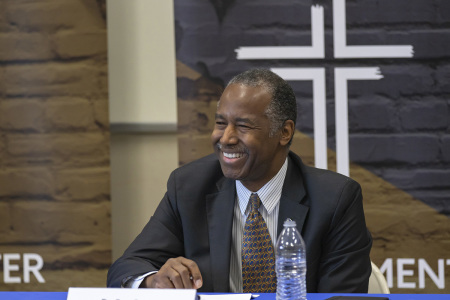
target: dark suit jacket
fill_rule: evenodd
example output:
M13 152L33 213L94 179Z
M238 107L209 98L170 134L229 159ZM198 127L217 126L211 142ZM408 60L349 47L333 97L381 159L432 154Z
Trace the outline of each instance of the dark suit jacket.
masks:
M108 273L107 285L111 287L119 287L126 278L157 270L171 257L182 256L197 262L203 278L203 285L199 292L229 292L230 251L233 211L236 196L235 181L224 177L218 159L213 154L176 169L171 175L168 181L166 194L148 223L122 256L111 267ZM297 227L304 239L307 249L307 292L367 292L369 278L371 271L369 254L372 243L371 236L366 227L363 209L361 190L359 184L349 178L333 172L309 167L303 164L298 156L291 152L289 156L288 168L281 196L278 223L278 235L282 229L284 220L290 218L296 221Z

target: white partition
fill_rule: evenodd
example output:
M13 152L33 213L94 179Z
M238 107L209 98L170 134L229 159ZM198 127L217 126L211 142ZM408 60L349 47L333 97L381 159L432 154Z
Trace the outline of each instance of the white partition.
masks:
M176 107L176 82L173 7L173 1L141 0L107 0L109 85L111 136L111 176L113 259L118 257L140 231L151 215L165 192L165 185L169 174L178 164L176 125L177 120Z

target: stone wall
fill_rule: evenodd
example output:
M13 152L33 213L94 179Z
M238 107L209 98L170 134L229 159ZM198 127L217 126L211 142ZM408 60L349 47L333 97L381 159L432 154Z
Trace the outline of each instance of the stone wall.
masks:
M4 271L5 253L19 253L21 258L10 260L11 264L18 266L19 270L10 272L10 276L22 283L6 283L0 274L0 290L50 290L65 291L70 286L105 286L107 268L111 262L110 198L109 174L109 135L107 69L106 12L105 1L87 0L72 0L8 1L0 1L0 256L0 271ZM41 283L31 274L29 283L24 283L23 268L23 253L37 253L44 259L44 265L40 272L46 283Z
M333 54L333 1L266 0L258 1L213 1L175 0L179 118L180 134L180 162L185 163L213 151L209 136L214 124L214 111L223 86L233 76L249 68L323 67L326 71L326 84L329 169L335 169L335 124L334 73L335 67L379 67L384 78L377 81L356 81L348 83L351 176L362 184L368 226L374 238L374 245L371 255L373 261L379 266L392 257L392 291L398 293L444 293L446 288L438 287L418 265L419 259L424 259L446 287L450 284L450 218L450 64L450 2L441 0L346 1L346 33L348 45L413 45L414 52L413 58L336 59ZM246 46L311 46L311 10L311 5L321 5L324 9L325 35L325 59L295 59L237 60L235 49ZM292 148L310 165L314 165L312 82L291 81L299 104L297 130ZM400 268L401 259L414 259ZM419 275L424 275L425 287L420 284ZM398 272L402 267L407 273Z

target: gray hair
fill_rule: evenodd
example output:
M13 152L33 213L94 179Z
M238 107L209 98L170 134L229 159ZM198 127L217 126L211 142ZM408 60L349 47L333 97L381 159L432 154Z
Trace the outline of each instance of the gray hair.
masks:
M292 120L296 125L297 109L296 99L292 88L286 81L276 74L267 69L251 69L233 77L228 84L241 84L247 86L264 88L272 95L272 99L265 112L270 121L270 136L275 135L278 130L281 129L286 120Z

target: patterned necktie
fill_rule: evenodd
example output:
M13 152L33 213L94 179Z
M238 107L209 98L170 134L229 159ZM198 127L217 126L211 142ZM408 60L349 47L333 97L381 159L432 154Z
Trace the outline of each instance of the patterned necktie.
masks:
M248 216L245 224L242 247L242 269L243 293L276 293L276 284L275 261L273 245L267 226L262 216L258 210L261 203L260 197L254 192L250 197L251 210Z

